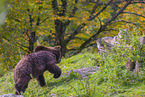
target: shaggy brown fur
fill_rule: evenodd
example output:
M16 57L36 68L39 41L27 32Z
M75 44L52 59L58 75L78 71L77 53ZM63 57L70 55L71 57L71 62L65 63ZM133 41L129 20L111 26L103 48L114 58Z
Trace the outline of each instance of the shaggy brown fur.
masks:
M37 46L34 50L33 52L44 51L48 51L56 55L56 59L59 64L61 60L61 55L60 48L62 47L59 46L51 47Z
M20 95L20 92L25 92L25 91L32 76L38 81L39 86L44 86L46 84L44 78L43 73L47 70L51 73L55 74L54 75L54 78L58 78L61 74L61 69L55 64L58 63L61 61L60 58L61 54L60 53L60 47L56 47L57 49L57 50L52 49L46 50L48 49L44 50L36 49L38 47L36 47L34 52L23 57L18 63L15 68L14 73L15 87L16 91L15 93L16 95ZM53 50L54 50L55 53L53 53Z

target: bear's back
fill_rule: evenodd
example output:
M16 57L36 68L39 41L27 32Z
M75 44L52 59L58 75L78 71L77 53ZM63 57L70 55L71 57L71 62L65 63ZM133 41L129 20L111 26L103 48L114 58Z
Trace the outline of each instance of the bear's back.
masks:
M35 52L28 55L31 60L31 61L36 62L44 62L42 61L46 62L47 60L47 62L53 60L54 61L55 60L56 62L56 56L52 53L48 51L38 51L40 52Z
M46 65L52 64L57 62L56 61L55 55L47 51L38 51L40 52L35 52L24 56L18 63L15 68L14 74L15 73L16 75L16 72L21 72L25 73L26 72L30 74L37 75L34 73L38 73L43 72L46 70Z
M56 62L56 60L55 55L50 52L46 51L38 51L40 52L36 52L26 55L17 63L16 68L19 68L24 67L22 68L27 67L29 67L26 65L32 65L33 66L38 65L36 66L41 65L42 65L47 63Z

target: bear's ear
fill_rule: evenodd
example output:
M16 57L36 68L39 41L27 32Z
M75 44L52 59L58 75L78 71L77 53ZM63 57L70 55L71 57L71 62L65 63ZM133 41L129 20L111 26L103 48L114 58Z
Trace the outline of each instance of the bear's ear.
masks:
M38 46L34 48L33 52L36 52L46 49L46 47L42 46Z
M61 47L62 46L56 46L54 47L55 49L60 51Z

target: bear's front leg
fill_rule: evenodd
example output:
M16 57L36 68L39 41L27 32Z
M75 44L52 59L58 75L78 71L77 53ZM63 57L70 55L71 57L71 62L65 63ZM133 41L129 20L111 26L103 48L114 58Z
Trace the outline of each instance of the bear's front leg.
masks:
M49 72L54 74L54 78L56 78L60 77L61 73L61 69L54 63L52 64L47 64L47 69Z
M39 86L41 86L41 87L46 85L45 80L43 74L39 75L37 78L36 76L36 80L38 81Z

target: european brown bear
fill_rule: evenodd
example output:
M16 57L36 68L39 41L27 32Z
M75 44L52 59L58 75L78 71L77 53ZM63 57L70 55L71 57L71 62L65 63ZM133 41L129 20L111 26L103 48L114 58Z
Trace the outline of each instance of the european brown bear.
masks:
M34 52L30 54L24 56L18 63L15 68L14 73L15 88L16 90L15 94L18 95L20 95L21 92L25 92L25 91L32 76L38 81L39 86L44 86L46 84L45 81L43 74L47 69L49 72L54 74L54 78L58 78L61 74L61 70L56 64L61 62L61 57L60 46L51 47L37 46L34 50Z

